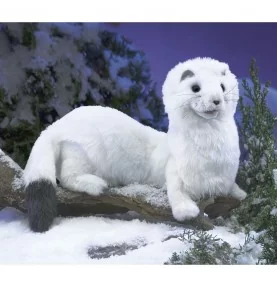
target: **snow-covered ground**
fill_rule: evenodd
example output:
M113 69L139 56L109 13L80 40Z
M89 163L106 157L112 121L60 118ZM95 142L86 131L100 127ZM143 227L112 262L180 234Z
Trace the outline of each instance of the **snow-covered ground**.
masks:
M32 233L29 228L26 217L23 213L13 208L5 208L0 211L0 264L162 264L170 258L173 252L183 251L189 248L189 244L184 243L177 238L171 238L167 236L183 234L183 228L170 226L165 224L151 224L141 220L135 219L129 221L112 219L94 216L73 218L57 218L52 229L42 234ZM227 227L217 227L210 232L226 241L232 246L238 246L243 244L245 239L245 234L241 232L235 234L229 231ZM88 256L88 251L91 247L96 255L103 255L104 250L107 250L104 254L109 253L114 247L120 247L123 243L128 250L125 255L110 256L109 258L93 259ZM249 264L254 264L256 259L253 258L244 260ZM101 253L97 254L98 248Z

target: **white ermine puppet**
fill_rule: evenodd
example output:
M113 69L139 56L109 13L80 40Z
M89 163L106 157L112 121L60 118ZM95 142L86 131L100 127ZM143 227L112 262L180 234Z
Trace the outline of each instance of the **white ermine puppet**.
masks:
M55 193L56 179L60 181L61 186L77 192L85 192L91 195L99 195L110 186L125 185L137 183L162 187L166 184L168 196L174 218L179 221L197 217L199 209L195 201L204 196L229 195L241 200L246 197L246 193L238 187L235 181L238 168L240 155L238 134L234 116L239 96L238 83L227 64L208 58L196 58L179 64L168 73L162 91L165 108L169 118L169 126L168 133L159 132L143 125L121 112L107 107L93 106L77 108L54 123L41 133L34 145L24 171L25 190L30 228L36 232L48 231L56 215L56 197Z

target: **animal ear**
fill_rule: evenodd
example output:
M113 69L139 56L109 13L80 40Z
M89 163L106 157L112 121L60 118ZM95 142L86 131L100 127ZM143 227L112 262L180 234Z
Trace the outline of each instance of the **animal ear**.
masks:
M189 77L193 77L194 75L194 74L191 70L188 70L184 71L181 77L180 82L184 80Z

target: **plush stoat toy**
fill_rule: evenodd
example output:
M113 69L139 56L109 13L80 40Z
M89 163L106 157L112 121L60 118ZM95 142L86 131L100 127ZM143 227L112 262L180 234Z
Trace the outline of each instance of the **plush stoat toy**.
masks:
M238 83L227 64L208 58L196 58L179 64L168 73L162 90L165 109L169 118L169 128L167 133L157 131L140 123L119 111L107 107L93 106L77 108L54 123L41 133L34 145L24 171L25 188L30 228L36 232L48 231L56 214L56 197L55 193L56 179L60 181L61 186L77 192L85 192L91 195L99 195L110 186L124 185L138 183L160 187L166 186L169 200L174 218L179 221L197 217L199 209L195 201L204 196L229 195L241 200L246 197L246 193L239 188L235 182L240 154L237 128L234 120L234 116L239 96Z

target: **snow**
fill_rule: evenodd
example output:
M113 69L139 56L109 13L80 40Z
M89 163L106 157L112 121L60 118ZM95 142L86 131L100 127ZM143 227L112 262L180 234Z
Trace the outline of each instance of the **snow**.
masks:
M15 176L13 180L12 187L15 190L19 190L21 187L22 189L23 181L23 176L22 178L23 172L20 166L11 159L10 157L6 156L4 152L0 149L0 163L6 163L8 166L9 167L15 171Z
M255 198L254 200L253 198L252 205L258 205L266 200L265 198Z
M110 63L109 72L111 77L124 92L127 92L135 83L130 79L126 77L122 77L118 76L118 72L119 72L121 68L128 67L129 61L131 60L115 55L113 55L111 51L107 50L103 51L105 59L110 61Z
M277 188L277 169L274 169L273 172L274 180Z
M264 169L265 168L267 164L267 160L264 154L260 160L261 167Z
M129 197L142 198L148 203L152 205L154 205L158 207L165 207L165 208L169 207L168 199L166 193L162 193L163 189L163 188L159 189L146 185L136 184L133 184L119 188L113 188L112 191L113 193L123 195Z
M70 23L52 23L53 27L55 27L59 29L59 31L63 33L74 37L75 38L80 38L81 32L81 27L78 25L73 25Z
M0 264L162 264L170 258L173 252L180 252L189 249L190 245L179 240L176 236L183 234L183 228L166 225L161 223L155 224L135 219L128 221L108 218L99 216L95 216L72 218L57 218L54 223L53 227L48 231L42 234L31 232L28 226L26 216L14 208L4 208L0 213ZM109 258L95 259L90 258L87 253L90 248L97 247L104 247L112 245L119 245L124 244L137 246L137 249L128 251L125 255L115 256L110 256ZM244 242L245 234L241 232L234 234L228 231L227 227L216 227L211 233L237 247ZM243 259L240 261L248 261L249 264L255 264L256 258L251 256L249 259Z
M98 31L98 24L92 23L86 23L83 25L75 25L71 23L40 23L37 30L34 34L36 41L36 46L32 51L22 45L15 46L11 52L10 49L0 52L0 86L4 88L8 98L18 94L20 100L17 106L15 119L26 120L32 123L34 119L29 102L29 97L22 97L22 86L31 79L26 79L25 69L39 70L44 72L48 71L48 66L55 67L58 81L55 81L51 75L48 79L56 94L56 98L50 103L56 105L58 114L62 116L67 113L72 109L68 102L73 98L74 88L71 92L66 89L66 85L72 85L72 77L80 83L79 100L85 100L87 92L91 91L88 79L92 74L91 68L87 66L83 54L79 51L75 41L77 39L90 40L97 44L99 42ZM63 38L55 37L51 36L51 30L54 26L67 36ZM11 31L17 35L17 29L20 33L20 26L12 25L8 24Z
M251 249L251 253L247 253L239 255L237 258L238 263L241 264L248 264L255 265L257 262L257 260L261 254L262 250L262 249L261 245L258 245L254 242L256 241L250 241L243 249L243 251L248 252L246 251ZM250 237L254 237L256 239L258 236L258 234L252 231L251 233L250 231Z
M146 108L144 104L142 99L137 99L137 101L136 101L140 116L141 119L153 120L153 116L149 109Z
M99 28L99 24L97 23L83 23L83 25L82 26L74 23L63 23L60 22L56 23L51 23L51 26L57 28L61 33L73 38L78 39L83 39L87 41L95 41L98 37L97 32Z
M119 70L124 67L128 66L128 59L115 55L113 55L111 51L105 50L104 53L105 58L108 60L108 58L111 62L110 63L109 71L112 79L116 80L118 75Z
M0 124L0 128L6 128L8 126L9 122L8 116L7 118L6 116Z
M16 171L21 173L22 171L19 165L13 161L10 157L6 156L4 152L0 149L0 156L1 162L7 163L9 167L15 170Z
M124 77L118 77L116 81L118 85L122 90L122 91L126 92L130 90L130 89L134 84L134 82L128 78Z
M270 215L275 216L277 216L277 208L273 208L270 214Z
M101 30L99 24L95 23L38 23L32 34L35 45L31 47L24 46L22 42L23 30L23 24L14 23L8 23L3 26L5 29L0 29L0 88L3 88L5 94L4 101L14 106L6 118L0 119L0 127L4 129L11 125L14 129L23 121L33 125L37 116L33 109L35 89L33 83L38 87L47 86L50 92L47 88L43 102L44 110L49 112L53 108L59 118L70 112L74 108L87 103L103 106L107 104L103 90L107 90L114 97L121 97L127 99L131 88L139 84L139 88L145 86L145 89L136 97L154 100L154 96L149 94L153 87L153 83L136 83L130 74L130 65L140 66L144 75L151 76L145 55L139 51L119 34L114 34L117 42L125 47L120 54L112 48L106 48L101 39ZM126 107L129 111L130 116L138 120L148 120L153 121L153 126L159 127L157 119L152 116L153 105L149 108L146 102L142 102L142 107L136 107L135 99L133 99L131 105ZM92 64L91 60L94 52L103 53L107 61L99 60ZM103 65L110 70L108 78L103 75ZM13 42L6 36L6 30L17 40ZM118 75L119 70L125 67L127 75ZM93 47L93 51L86 52L87 45ZM0 139L4 148L7 140ZM19 101L15 104L11 103L13 98ZM35 74L37 77L31 76L27 71ZM135 53L126 53L131 51Z
M176 228L163 224L150 224L135 219L131 221L113 220L100 217L64 218L60 218L56 219L54 226L51 230L43 234L36 234L31 232L28 227L26 217L14 209L6 208L0 212L0 240L1 246L0 259L0 263L6 264L11 263L66 263L71 264L84 263L114 263L137 264L142 263L157 264L167 260L176 249L175 245L160 242L170 234L182 233L180 228ZM122 243L142 244L147 243L151 247L143 247L139 254L139 250L130 252L125 256L116 256L106 259L92 259L88 257L87 250L93 246L103 246ZM152 247L153 249L152 256L150 253ZM165 251L162 250L165 244Z

